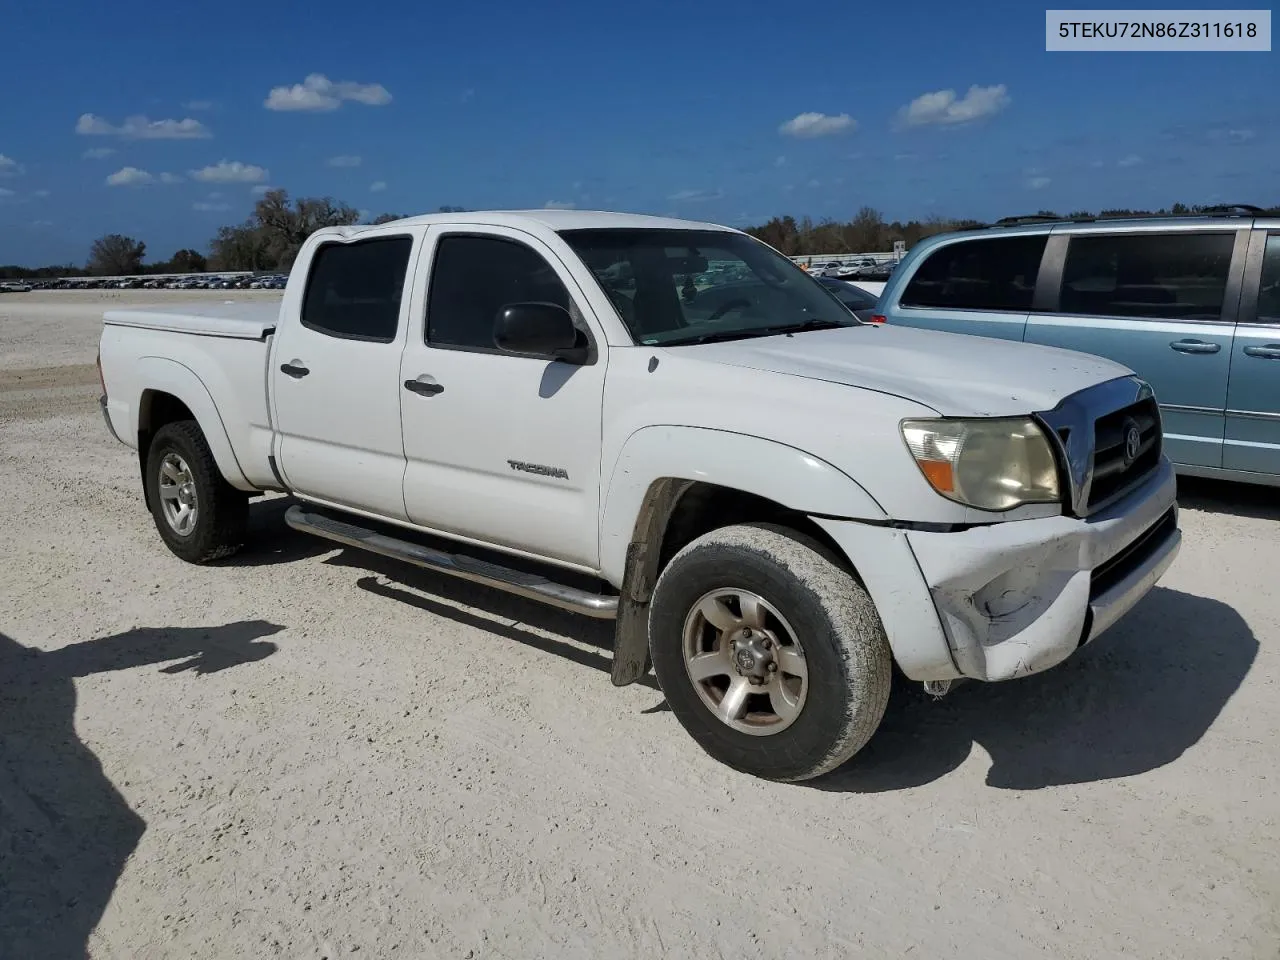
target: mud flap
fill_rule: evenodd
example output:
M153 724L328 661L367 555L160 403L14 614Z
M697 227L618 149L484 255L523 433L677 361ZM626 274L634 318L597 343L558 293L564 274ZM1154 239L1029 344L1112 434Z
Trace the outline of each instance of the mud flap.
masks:
M637 519L632 541L628 546L622 587L616 621L614 650L611 679L614 686L624 686L641 680L651 668L648 628L649 602L658 577L662 542L668 521L680 498L694 482L682 479L664 478L654 482L648 490Z

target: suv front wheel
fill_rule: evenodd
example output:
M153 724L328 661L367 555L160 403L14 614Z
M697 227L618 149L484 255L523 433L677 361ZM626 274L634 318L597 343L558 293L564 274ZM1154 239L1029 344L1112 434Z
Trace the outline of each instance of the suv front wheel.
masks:
M796 781L812 778L840 766L866 744L883 718L891 683L891 655L882 625L867 591L816 542L784 527L746 524L717 529L695 540L677 553L661 574L652 597L649 623L651 654L658 681L676 718L710 755L734 768L769 780Z

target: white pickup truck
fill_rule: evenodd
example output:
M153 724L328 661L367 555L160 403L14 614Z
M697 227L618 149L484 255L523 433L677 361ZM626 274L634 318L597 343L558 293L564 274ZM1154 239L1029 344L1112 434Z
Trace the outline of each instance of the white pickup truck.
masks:
M243 544L249 498L269 490L293 495L285 520L295 529L600 618L617 618L613 683L641 680L651 665L675 716L710 755L735 768L775 780L804 780L836 767L866 744L885 712L893 667L939 696L958 678L997 682L1057 665L1131 609L1171 564L1181 544L1174 482L1151 389L1124 367L1078 352L861 322L793 262L746 234L711 224L608 213L533 211L431 215L371 226L322 228L303 244L280 302L107 311L99 355L108 428L137 452L145 500L161 537L176 556L198 564L229 556Z

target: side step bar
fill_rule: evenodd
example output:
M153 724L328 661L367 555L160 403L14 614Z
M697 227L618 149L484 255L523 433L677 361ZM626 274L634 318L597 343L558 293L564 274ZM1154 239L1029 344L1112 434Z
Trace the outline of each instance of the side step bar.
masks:
M542 576L512 569L463 555L453 554L389 536L295 505L286 510L285 521L291 528L346 545L488 586L566 610L599 619L613 619L617 617L618 598L595 593L552 581Z

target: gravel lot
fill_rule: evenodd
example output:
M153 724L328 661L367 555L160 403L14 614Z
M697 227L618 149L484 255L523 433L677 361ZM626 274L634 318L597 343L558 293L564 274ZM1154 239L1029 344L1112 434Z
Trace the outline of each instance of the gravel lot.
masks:
M808 787L761 783L711 762L679 728L654 685L614 689L607 678L610 627L311 540L282 526L283 497L256 504L251 548L224 566L192 568L166 552L143 509L133 454L109 438L98 411L94 357L101 310L110 304L192 298L191 292L5 294L0 299L0 920L0 958L30 958L275 957L722 957L1261 958L1280 956L1280 835L1276 764L1280 721L1280 491L1183 482L1185 549L1158 590L1108 635L1059 670L998 686L965 685L937 703L905 685L896 689L885 728L848 767Z

